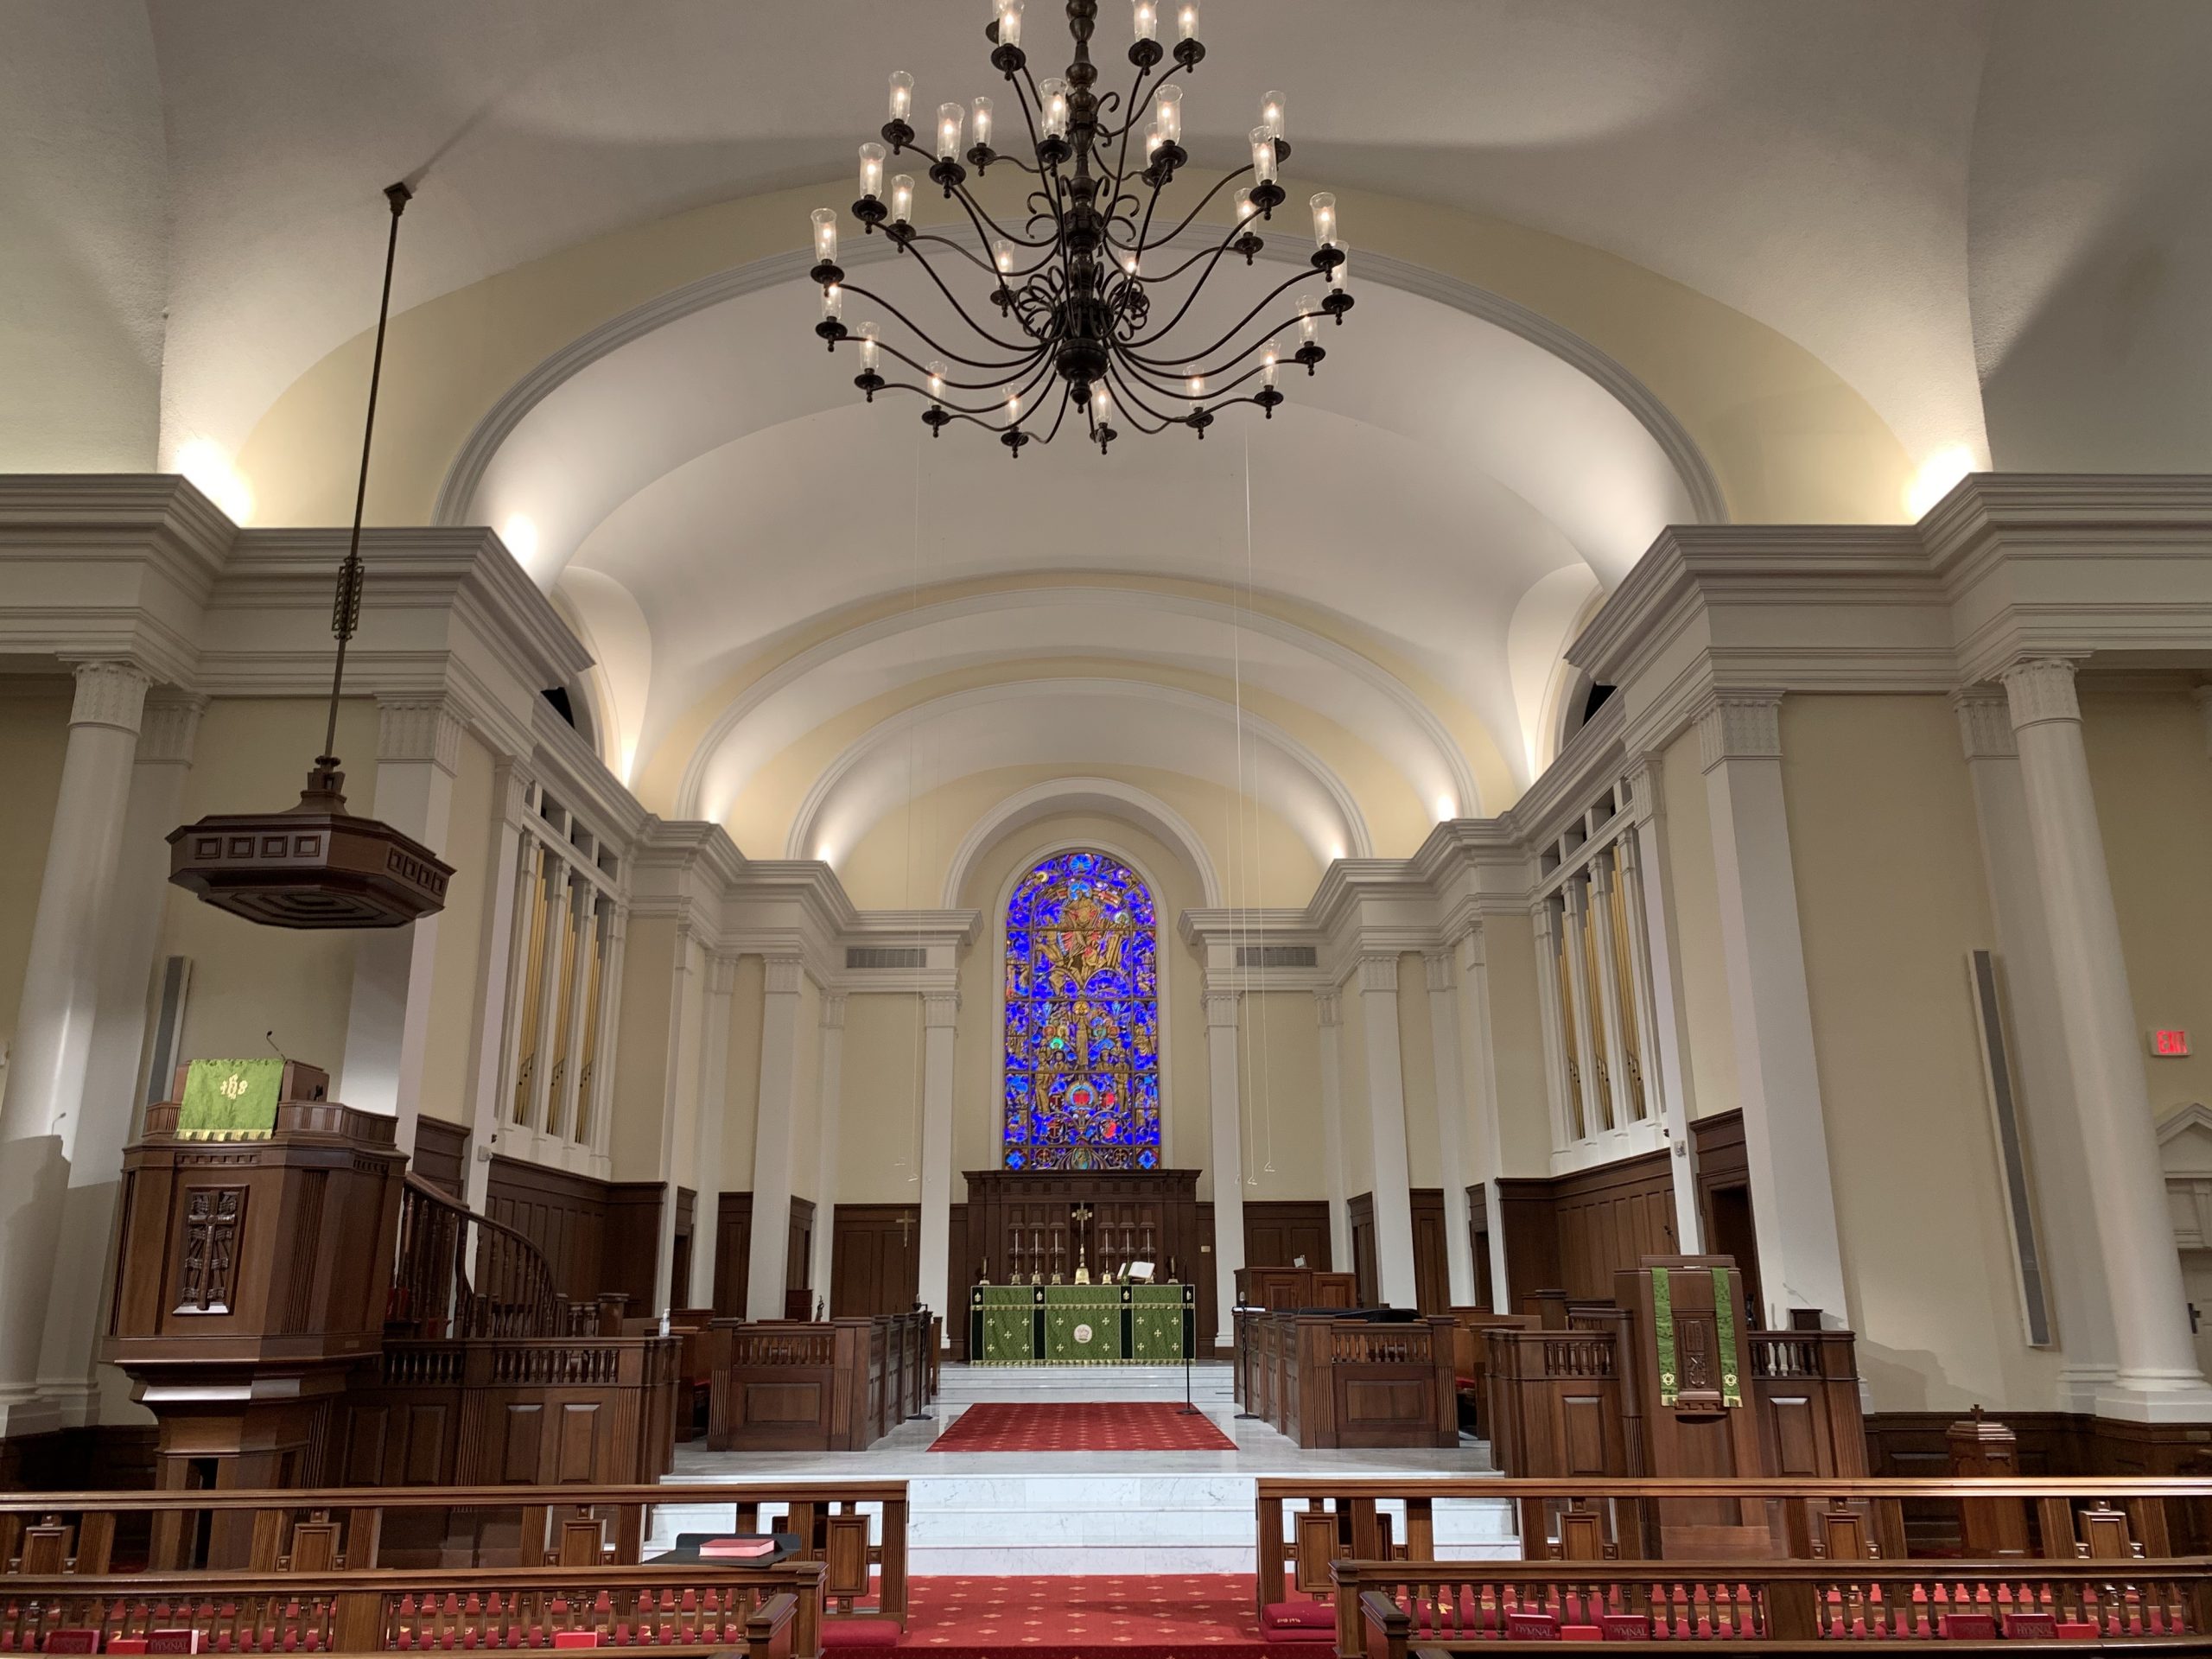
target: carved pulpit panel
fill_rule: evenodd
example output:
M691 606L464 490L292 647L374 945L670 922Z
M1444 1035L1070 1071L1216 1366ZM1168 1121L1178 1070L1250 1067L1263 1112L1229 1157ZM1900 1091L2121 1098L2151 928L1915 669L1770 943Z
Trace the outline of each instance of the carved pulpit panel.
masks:
M184 1235L175 1314L226 1314L231 1311L238 1257L238 1244L248 1191L243 1185L191 1186L185 1196Z

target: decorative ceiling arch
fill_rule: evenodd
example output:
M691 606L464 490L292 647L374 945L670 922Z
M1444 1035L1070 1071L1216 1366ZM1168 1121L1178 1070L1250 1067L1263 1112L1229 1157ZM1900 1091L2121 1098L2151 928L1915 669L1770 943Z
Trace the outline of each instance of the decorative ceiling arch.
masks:
M1183 817L1151 792L1115 779L1076 776L1045 782L1011 794L976 821L954 852L946 875L942 902L947 909L960 907L960 897L980 860L1005 838L1040 820L1070 811L1091 811L1135 823L1182 856L1197 877L1207 907L1217 907L1224 902L1219 875L1201 837Z
M679 817L711 817L785 741L860 700L866 691L852 685L810 701L803 693L808 681L832 665L847 666L872 647L881 656L897 641L969 620L1075 606L1121 607L1240 628L1282 645L1374 694L1398 730L1352 728L1387 755L1412 738L1425 748L1430 774L1407 778L1423 804L1434 801L1440 787L1451 798L1453 816L1480 816L1484 796L1459 744L1437 715L1403 681L1356 650L1266 610L1156 588L1077 582L1007 588L938 600L877 617L823 639L792 656L747 687L720 712L695 744L684 766L673 810ZM749 764L731 764L727 750L743 734L753 752ZM1346 717L1341 701L1329 710L1339 719Z
M1365 816L1345 783L1306 746L1273 722L1199 692L1144 681L1094 677L1066 677L993 683L948 694L900 710L869 728L822 768L793 815L786 842L786 857L824 859L834 865L890 807L912 792L912 763L901 767L889 751L901 739L937 726L935 755L954 754L944 775L958 776L1001 765L1062 757L1080 766L1085 753L1029 754L1020 746L1028 738L1010 710L1039 721L1048 714L1090 715L1096 731L1104 709L1134 702L1185 719L1180 732L1160 721L1141 734L1122 733L1134 762L1145 761L1218 781L1218 772L1174 764L1179 756L1165 751L1170 739L1180 738L1186 754L1234 732L1252 770L1248 791L1282 817L1324 866L1342 856L1371 857L1373 845ZM1065 741L1065 728L1055 728L1055 748ZM887 763L876 777L868 772L880 761Z

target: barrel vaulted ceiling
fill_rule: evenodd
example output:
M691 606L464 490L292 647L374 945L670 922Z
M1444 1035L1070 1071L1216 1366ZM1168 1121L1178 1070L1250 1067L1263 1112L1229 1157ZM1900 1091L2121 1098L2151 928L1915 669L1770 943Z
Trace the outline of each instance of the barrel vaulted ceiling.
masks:
M1291 92L1292 181L1398 199L1382 253L1348 219L1360 306L1275 421L1094 454L925 439L909 404L864 408L810 334L800 194L788 237L646 269L721 205L803 185L842 207L853 145L878 123L883 73L912 69L923 103L985 91L981 0L359 1L339 7L267 0L23 0L0 17L0 194L26 232L0 251L0 366L54 384L37 419L0 408L0 467L196 468L244 510L328 499L292 474L337 454L381 247L378 186L416 179L396 287L395 372L476 386L424 412L396 401L384 516L492 524L572 616L599 661L582 686L603 754L658 811L723 819L756 855L842 856L930 778L1175 775L1243 789L1315 857L1406 851L1438 817L1501 810L1550 757L1575 690L1560 665L1565 639L1666 522L1728 515L1904 518L1969 466L2201 467L2212 432L2206 102L2198 95L2212 8L1953 0L1560 0L1539 7L1475 0L1205 0L1209 54L1185 104L1198 160L1228 162L1263 86ZM1786 445L1827 424L1846 484L1797 490ZM472 336L432 321L472 293L495 320ZM864 279L897 299L912 272L881 263ZM327 377L327 432L302 411Z

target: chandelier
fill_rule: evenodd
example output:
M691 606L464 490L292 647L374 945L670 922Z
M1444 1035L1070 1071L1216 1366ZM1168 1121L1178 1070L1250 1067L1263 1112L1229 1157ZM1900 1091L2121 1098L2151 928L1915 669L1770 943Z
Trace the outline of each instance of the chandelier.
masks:
M1284 202L1284 95L1267 92L1250 137L1250 163L1216 181L1172 229L1159 228L1161 198L1184 168L1182 81L1203 60L1197 0L1177 4L1178 41L1162 45L1158 0L1132 0L1134 82L1128 93L1095 91L1099 72L1090 55L1098 0L1065 0L1073 55L1063 75L1035 79L1021 42L1025 0L993 0L990 62L1013 88L1022 155L993 149L995 109L989 97L939 106L928 181L960 204L975 236L925 232L911 222L916 181L902 172L886 180L886 163L909 152L926 157L912 124L912 76L893 73L882 142L861 144L855 219L916 258L956 315L940 340L883 296L848 283L837 262L839 225L834 208L813 210L814 279L823 289L817 337L858 350L856 385L871 402L883 390L918 394L933 437L957 421L993 430L1016 459L1029 442L1052 442L1077 410L1084 434L1104 453L1122 423L1147 435L1180 426L1203 438L1220 410L1253 404L1268 418L1285 398L1276 381L1286 359L1312 372L1326 354L1317 336L1321 316L1341 320L1352 305L1332 194L1313 194L1312 264L1261 296L1227 333L1209 340L1194 317L1198 296L1230 253L1249 266L1264 245L1255 226ZM1019 226L1001 226L967 184L995 165L1014 168L1032 180ZM1219 239L1171 265L1165 252L1224 190L1235 187L1229 229ZM904 348L870 320L849 330L843 313L855 297L881 309L913 337ZM990 288L971 308L944 272Z

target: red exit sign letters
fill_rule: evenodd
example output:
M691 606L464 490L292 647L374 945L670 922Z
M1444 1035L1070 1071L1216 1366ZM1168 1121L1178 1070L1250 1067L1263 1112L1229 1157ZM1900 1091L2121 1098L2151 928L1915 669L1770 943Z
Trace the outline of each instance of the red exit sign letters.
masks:
M2181 1029L2157 1029L2151 1033L2151 1050L2155 1058L2187 1057L2190 1052L2187 1031Z

